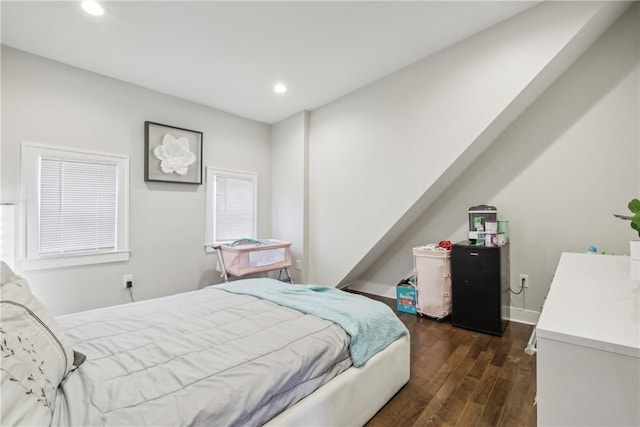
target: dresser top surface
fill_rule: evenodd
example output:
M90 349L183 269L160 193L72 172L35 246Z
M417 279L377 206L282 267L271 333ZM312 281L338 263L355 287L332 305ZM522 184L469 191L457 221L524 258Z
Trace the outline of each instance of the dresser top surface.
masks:
M537 337L551 339L640 358L640 283L630 278L630 257L592 254L563 253L561 257L537 326Z

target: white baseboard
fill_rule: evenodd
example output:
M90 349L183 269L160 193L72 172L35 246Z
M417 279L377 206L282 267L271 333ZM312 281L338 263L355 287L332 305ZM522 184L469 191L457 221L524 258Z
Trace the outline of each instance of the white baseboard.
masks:
M510 309L510 321L532 325L536 325L538 320L540 313L536 311L528 310L511 306Z
M387 284L383 284L371 282L357 281L353 281L342 288L344 289L348 288L348 289L371 294L389 298L396 299L396 291L395 286L390 286ZM536 311L513 307L510 308L510 316L509 320L514 322L532 325L537 323L540 313Z
M371 282L357 281L353 281L344 287L348 289L371 294L380 296L390 298L396 299L396 290L395 286L390 286L387 284L382 284Z

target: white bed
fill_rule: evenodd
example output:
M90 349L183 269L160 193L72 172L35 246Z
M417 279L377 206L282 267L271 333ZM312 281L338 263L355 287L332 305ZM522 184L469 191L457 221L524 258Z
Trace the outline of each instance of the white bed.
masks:
M307 397L272 419L265 425L274 426L362 426L382 408L409 379L410 353L410 340L409 335L405 335L374 356L363 366L358 368L352 367L330 381Z
M2 358L2 409L0 424L77 425L212 425L278 425L363 425L409 380L409 336L401 336L362 364L359 357L351 354L362 366L352 367L348 351L356 342L333 322L248 295L237 295L213 288L162 298L75 314L52 319L29 292L27 281L14 279L2 285L2 335L10 339L2 348L15 347L29 340L31 349L39 349L34 360L16 361L16 357ZM265 383L264 367L275 379L273 385ZM259 330L261 334L256 342L248 340ZM88 360L82 364L79 352L85 352ZM242 376L236 362L243 359ZM11 330L20 331L11 338ZM216 337L208 333L218 329ZM258 322L248 321L253 316ZM25 394L30 386L33 392Z

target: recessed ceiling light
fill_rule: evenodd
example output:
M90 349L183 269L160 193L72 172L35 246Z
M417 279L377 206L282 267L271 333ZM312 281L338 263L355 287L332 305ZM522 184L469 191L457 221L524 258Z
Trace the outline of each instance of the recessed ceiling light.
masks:
M281 83L277 83L276 85L275 83L273 90L277 93L283 93L287 91L287 88L285 84Z
M85 12L95 16L100 16L104 14L104 10L102 6L94 0L84 0L81 4L81 6Z

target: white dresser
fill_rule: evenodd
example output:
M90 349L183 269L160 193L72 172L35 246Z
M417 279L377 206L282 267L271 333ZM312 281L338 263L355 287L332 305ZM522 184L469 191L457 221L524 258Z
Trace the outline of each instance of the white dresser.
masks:
M640 303L639 282L630 279L629 257L589 254L563 253L561 257L537 326L537 418L539 426L640 426Z

